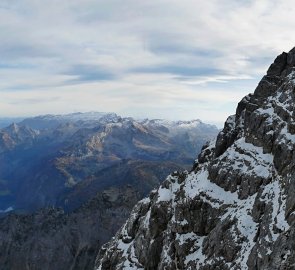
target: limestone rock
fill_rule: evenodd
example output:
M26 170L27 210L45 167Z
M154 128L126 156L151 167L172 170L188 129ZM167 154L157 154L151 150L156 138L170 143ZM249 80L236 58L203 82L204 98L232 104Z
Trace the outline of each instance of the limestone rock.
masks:
M228 118L217 139L204 147L190 172L176 173L171 174L162 185L147 198L138 203L126 223L111 241L104 245L97 257L95 270L141 269L156 269L163 270L190 269L213 270L267 269L278 270L295 269L295 176L295 108L295 48L288 53L283 53L278 56L258 85L254 93L245 97L239 104L235 115Z

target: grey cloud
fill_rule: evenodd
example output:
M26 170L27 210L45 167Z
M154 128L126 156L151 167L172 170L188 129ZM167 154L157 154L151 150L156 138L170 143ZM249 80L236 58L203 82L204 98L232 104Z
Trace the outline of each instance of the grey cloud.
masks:
M22 99L16 98L12 100L7 102L8 104L15 105L33 105L42 103L55 102L61 99L58 97L54 96L56 97L42 98L24 98Z
M70 75L76 77L72 79L67 81L66 83L77 83L101 81L105 81L112 80L116 79L116 75L108 70L103 68L96 65L85 65L81 64L79 65L75 65L69 68L65 73L66 75Z
M30 60L31 64L34 60L34 58L45 57L45 58L56 57L57 55L54 51L48 50L43 49L34 45L24 44L13 44L9 43L11 44L4 44L0 45L0 52L2 60L10 61L14 61L16 60L21 61L25 59ZM19 40L20 43L23 41Z
M152 52L158 54L186 54L196 56L209 58L213 57L214 58L222 56L222 53L216 50L212 50L204 48L200 48L188 46L188 44L181 44L181 42L171 41L173 42L151 42L149 49Z
M132 72L143 73L158 73L156 74L163 73L167 73L178 76L189 77L193 77L213 75L222 74L225 72L223 71L213 67L195 67L175 65L158 65L160 66L147 67L143 67L137 68L132 70Z
M164 28L162 32L158 30L152 32L144 35L145 43L147 49L156 54L184 54L188 55L206 57L207 59L214 58L222 56L222 52L219 47L212 48L201 46L197 43L194 44L186 34L186 32L165 32Z

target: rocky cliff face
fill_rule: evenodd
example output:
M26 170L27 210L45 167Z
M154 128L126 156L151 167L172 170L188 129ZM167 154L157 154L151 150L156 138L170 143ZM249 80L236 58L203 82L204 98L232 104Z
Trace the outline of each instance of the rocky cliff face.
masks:
M224 128L218 135L217 140L205 146L195 163L192 171L170 174L157 191L152 192L149 197L141 201L136 205L127 221L114 238L101 249L97 257L96 266L97 270L116 269L192 269L212 270L217 269L295 269L295 155L294 149L295 141L295 48L288 53L283 53L277 57L257 87L254 93L247 96L239 103L235 115L229 117L225 123Z

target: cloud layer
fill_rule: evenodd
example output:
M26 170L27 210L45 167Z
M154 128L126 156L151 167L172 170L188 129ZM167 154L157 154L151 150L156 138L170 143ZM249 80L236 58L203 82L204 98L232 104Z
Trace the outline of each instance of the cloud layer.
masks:
M225 120L226 116L233 113L237 102L246 94L253 91L257 83L277 54L284 50L288 51L295 45L293 32L295 28L294 9L291 1L281 1L213 0L209 1L189 0L178 1L174 0L141 1L131 0L120 1L110 0L84 0L44 1L24 0L4 1L0 2L0 56L0 116L17 116L50 113L66 113L76 111L112 111L125 115L140 117L157 117L175 119L185 119L198 118L209 122L220 123Z

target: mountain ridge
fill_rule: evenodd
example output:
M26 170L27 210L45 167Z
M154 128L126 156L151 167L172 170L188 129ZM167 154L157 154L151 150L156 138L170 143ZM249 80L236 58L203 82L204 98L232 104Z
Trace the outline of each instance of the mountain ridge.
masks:
M294 196L295 188L295 160L293 151L295 144L295 112L294 108L295 94L295 48L288 53L283 53L277 57L253 93L246 96L238 104L236 114L228 118L223 129L218 135L216 141L204 146L191 171L172 174L163 182L158 190L152 192L149 197L139 202L134 208L129 218L113 239L102 247L97 257L95 270L141 269L163 269L167 270L186 269L200 269L204 270L225 269L295 269L295 250L293 245L295 237L295 220L294 216L295 204Z
M159 170L162 163L163 171L168 172L168 168L184 168L193 160L195 153L200 151L202 144L217 133L217 127L205 124L198 120L177 122L162 120L148 120L138 121L131 118L123 118L113 113L100 113L92 112L65 115L48 115L25 119L18 124L14 123L7 127L0 130L0 160L2 164L0 168L0 193L3 188L3 196L0 196L0 209L4 210L10 207L17 209L21 207L25 210L34 210L41 207L54 206L70 210L76 203L69 205L69 201L74 202L74 194L84 197L86 193L94 196L100 182L106 187L110 181L104 176L100 177L100 171L111 167L115 170L109 170L109 178L118 177L118 171L126 174L130 167L125 160L138 160L149 167L149 162L158 162L156 171L163 175ZM121 164L126 164L126 171L122 172ZM18 196L19 191L26 196ZM78 184L84 181L86 183L82 185ZM64 196L71 196L70 200ZM38 194L33 190L39 190ZM81 201L80 196L77 201ZM93 192L89 192L93 188Z
M18 270L24 267L31 270L93 269L96 255L101 245L111 238L127 218L134 204L162 182L171 171L182 170L190 165L203 142L217 134L217 128L197 121L174 122L162 120L145 120L137 121L131 118L123 118L113 114L109 115L90 113L90 115L77 114L68 116L64 119L60 116L45 116L46 120L39 118L23 120L22 124L14 124L0 130L0 135L6 136L14 144L4 144L0 139L0 210L0 269Z

